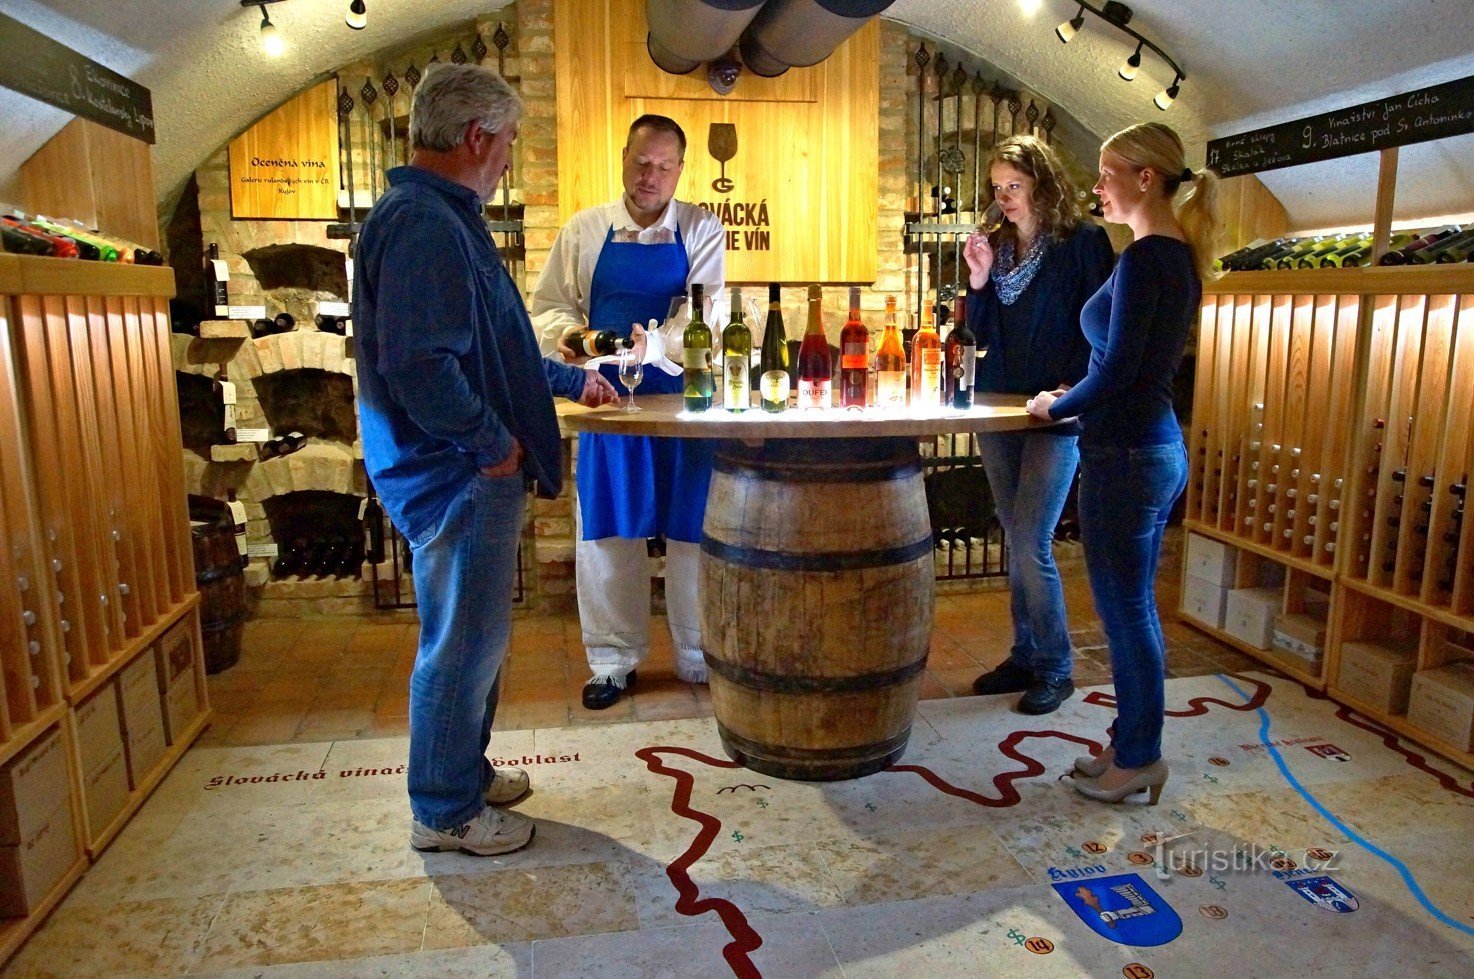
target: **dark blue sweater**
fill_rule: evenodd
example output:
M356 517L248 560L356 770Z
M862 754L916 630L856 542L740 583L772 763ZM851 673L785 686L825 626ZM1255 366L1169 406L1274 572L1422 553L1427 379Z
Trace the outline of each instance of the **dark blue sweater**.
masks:
M1087 376L1050 406L1051 418L1079 417L1083 425L1082 444L1137 446L1165 444L1181 440L1182 434L1173 412L1172 385L1188 339L1198 318L1202 287L1188 245L1176 239L1153 234L1133 243L1122 253L1113 273L1082 310L1081 327L1092 348Z
M554 394L576 400L583 392L584 370L543 359L522 300L488 234L475 192L421 168L406 166L387 171L391 188L378 200L363 227L356 257L354 308L361 425L366 468L394 524L412 541L437 525L448 505L479 470L505 460L516 437L527 452L521 466L545 497L557 495L561 484L561 442L552 400Z
M1085 303L1109 276L1114 259L1108 236L1100 226L1084 223L1072 235L1052 243L1035 277L1012 305L1002 304L991 278L983 289L970 295L967 310L968 325L987 354L978 364L975 389L982 392L1029 395L1079 381L1086 374L1091 348L1081 330L1080 313ZM1043 430L1054 434L1079 435L1078 422Z

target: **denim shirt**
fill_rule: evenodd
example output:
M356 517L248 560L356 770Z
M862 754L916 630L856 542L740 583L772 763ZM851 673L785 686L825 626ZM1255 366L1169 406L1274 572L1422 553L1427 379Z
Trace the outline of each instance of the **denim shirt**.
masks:
M412 544L435 530L447 507L481 468L502 462L511 451L514 435L525 449L522 467L543 496L554 497L561 489L561 443L551 395L577 399L584 389L584 370L542 358L522 300L486 230L475 191L421 168L407 165L388 171L389 190L379 199L364 224L357 249L353 303L361 423L366 469L390 518Z

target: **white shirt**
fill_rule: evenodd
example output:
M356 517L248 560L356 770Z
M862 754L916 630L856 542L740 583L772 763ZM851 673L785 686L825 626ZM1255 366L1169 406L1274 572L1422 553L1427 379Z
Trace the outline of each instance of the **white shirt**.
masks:
M708 320L715 339L725 318L726 306L719 300L725 285L725 229L711 212L692 204L672 199L659 221L642 230L630 215L622 196L619 200L580 211L560 230L532 295L530 312L543 354L559 359L556 350L559 339L572 327L587 327L593 274L611 225L616 241L637 241L643 244L663 244L675 241L677 227L683 240L690 267L686 284L702 283L713 308ZM660 342L648 344L646 362L659 362L662 345L668 363L660 365L672 373L679 373L682 339L678 331L670 331Z

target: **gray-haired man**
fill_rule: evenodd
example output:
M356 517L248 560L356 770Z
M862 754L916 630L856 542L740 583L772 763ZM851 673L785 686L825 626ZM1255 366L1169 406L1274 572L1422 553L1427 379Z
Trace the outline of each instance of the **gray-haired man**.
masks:
M389 188L366 219L358 247L354 296L361 419L366 467L386 510L414 550L413 570L421 624L418 654L411 682L408 781L415 848L489 855L518 849L534 835L531 819L497 808L527 791L528 775L517 769L494 770L485 757L496 700L497 682L510 640L511 594L528 483L546 497L559 492L561 450L552 401L554 393L593 406L615 400L614 387L598 375L542 358L524 306L482 221L482 207L506 170L523 102L497 73L472 65L440 65L428 70L413 99L410 122L411 164L388 171Z

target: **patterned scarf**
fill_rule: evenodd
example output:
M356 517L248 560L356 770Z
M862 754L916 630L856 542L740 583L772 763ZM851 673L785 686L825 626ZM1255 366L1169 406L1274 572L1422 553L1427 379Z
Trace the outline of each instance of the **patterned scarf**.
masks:
M1034 279L1050 244L1051 236L1047 234L1039 234L1016 264L1013 241L1006 241L1000 246L991 271L991 278L1001 302L1005 305L1013 305Z

